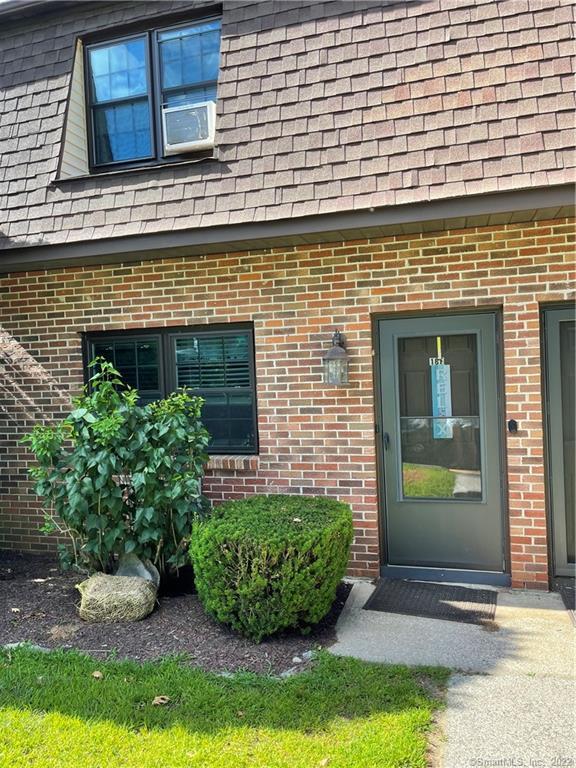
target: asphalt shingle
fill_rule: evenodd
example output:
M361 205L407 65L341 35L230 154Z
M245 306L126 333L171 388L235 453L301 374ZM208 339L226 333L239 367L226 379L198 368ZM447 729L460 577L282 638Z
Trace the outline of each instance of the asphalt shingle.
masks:
M56 176L76 37L108 29L112 38L121 26L169 12L210 6L209 0L86 4L6 25L0 33L0 195L6 248L40 241L54 243L143 232L207 226L419 201L574 180L573 7L558 0L430 0L424 3L388 3L383 0L327 0L321 3L243 0L224 1L222 47L215 160L58 182Z

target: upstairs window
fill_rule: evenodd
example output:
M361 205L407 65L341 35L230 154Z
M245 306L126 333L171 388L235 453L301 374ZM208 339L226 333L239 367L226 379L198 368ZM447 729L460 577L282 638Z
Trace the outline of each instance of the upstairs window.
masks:
M219 62L220 38L220 22L207 22L192 26L160 31L157 35L161 77L161 103L168 107L189 105L201 102L216 101L216 96Z
M224 328L196 330L189 328L148 331L126 331L118 333L87 335L86 362L98 357L103 357L112 363L121 374L126 384L138 389L141 403L145 404L164 397L171 392L185 388L204 399L202 419L211 436L209 451L215 454L252 454L257 452L256 394L254 364L254 345L252 328L231 325Z
M153 157L152 107L152 97L150 85L150 71L147 41L145 36L107 45L88 49L90 79L90 99L93 135L94 164L98 165L149 158Z
M221 23L218 18L170 28L154 30L122 39L86 46L87 99L89 123L91 167L97 169L124 164L138 164L182 156L193 151L204 151L213 146L215 105L219 64Z

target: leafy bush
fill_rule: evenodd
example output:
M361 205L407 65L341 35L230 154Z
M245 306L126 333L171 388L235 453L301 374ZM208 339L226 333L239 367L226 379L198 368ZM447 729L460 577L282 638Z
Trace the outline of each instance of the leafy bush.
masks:
M219 621L229 625L256 642L283 628L298 627L304 630L324 617L334 601L337 586L345 571L353 533L351 512L348 506L334 499L277 495L270 495L229 502L216 507L209 518L195 521L190 550L195 573L195 582L199 596L207 612Z
M61 544L61 559L87 566L92 570L110 571L117 556L130 552L153 561L162 573L184 564L194 515L202 506L201 481L209 436L201 422L202 399L183 392L173 394L166 399L144 406L138 406L138 391L124 386L118 372L105 360L99 359L90 364L94 371L90 383L67 418L54 427L38 425L22 441L28 443L39 464L29 472L35 481L35 490L50 506L43 531L69 534L73 551Z

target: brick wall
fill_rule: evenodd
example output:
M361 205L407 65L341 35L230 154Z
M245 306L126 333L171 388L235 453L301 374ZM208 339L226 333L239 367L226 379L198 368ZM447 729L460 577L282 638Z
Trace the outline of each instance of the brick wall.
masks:
M379 551L374 422L371 321L373 313L493 307L502 309L507 413L522 420L519 434L507 436L508 485L513 579L515 586L546 587L548 575L541 390L539 310L545 302L565 301L574 296L574 223L561 219L353 241L327 246L319 245L146 262L128 266L76 267L9 275L0 279L0 326L20 343L2 343L1 396L2 410L0 546L39 550L50 544L36 532L40 514L25 480L26 454L16 441L36 419L58 416L82 382L80 331L252 320L255 330L260 456L243 459L216 458L208 473L206 488L214 500L257 492L326 493L351 503L357 528L349 573L364 576L377 576ZM350 386L342 391L323 387L321 359L336 327L345 333L351 360Z

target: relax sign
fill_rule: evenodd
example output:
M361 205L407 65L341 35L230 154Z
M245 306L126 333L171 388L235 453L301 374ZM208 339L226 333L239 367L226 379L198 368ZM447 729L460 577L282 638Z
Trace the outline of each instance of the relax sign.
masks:
M451 388L451 382L450 365L444 364L444 358L430 358L431 383L432 389L433 438L437 439L451 439L453 435L452 423L449 419L452 415Z

